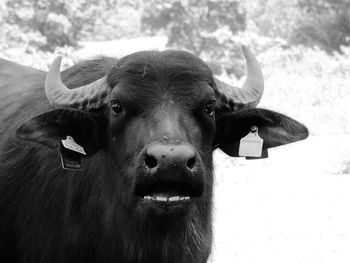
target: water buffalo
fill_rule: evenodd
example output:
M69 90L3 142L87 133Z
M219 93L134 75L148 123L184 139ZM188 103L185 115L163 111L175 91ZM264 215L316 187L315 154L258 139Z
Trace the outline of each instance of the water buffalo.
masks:
M61 56L55 59L48 73L22 66L6 60L0 59L0 124L0 262L52 263L57 262L130 262L205 263L211 251L212 235L212 207L213 179L212 154L215 149L220 149L230 156L239 156L240 139L246 136L254 126L263 141L262 157L266 156L267 149L273 147L301 140L308 136L308 128L289 117L269 110L255 108L263 93L263 76L256 59L248 48L242 47L247 63L247 78L242 88L233 87L218 80L202 60L187 52L174 50L137 52L120 59L103 57L79 63L60 73Z

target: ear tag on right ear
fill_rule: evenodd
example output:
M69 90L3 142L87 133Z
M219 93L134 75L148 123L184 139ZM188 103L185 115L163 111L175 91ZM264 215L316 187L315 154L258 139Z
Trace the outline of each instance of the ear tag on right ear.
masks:
M252 126L250 132L244 137L240 140L239 151L239 156L246 157L261 157L262 153L263 144L263 140L258 134L258 129L256 126Z

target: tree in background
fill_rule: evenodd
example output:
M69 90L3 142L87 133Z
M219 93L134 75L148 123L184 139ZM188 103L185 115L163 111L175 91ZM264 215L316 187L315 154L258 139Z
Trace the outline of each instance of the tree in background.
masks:
M232 34L245 29L245 11L241 9L238 1L220 0L205 1L197 0L180 1L162 0L150 0L144 8L142 16L142 20L143 28L152 32L164 31L168 38L168 46L184 48L193 52L194 54L199 55L213 45L213 42L217 43L216 38L211 34L224 27L228 27Z
M215 73L224 72L238 76L242 74L243 70L232 72L231 64L241 65L239 46L242 34L246 40L242 42L260 48L254 52L264 51L262 42L269 42L265 49L283 42L285 48L292 45L318 46L330 53L334 51L341 52L341 45L350 45L350 0L251 0L247 1L229 0L108 0L0 0L0 45L5 48L23 43L29 47L33 47L51 51L60 46L71 46L76 47L81 40L108 40L155 34L162 34L168 36L168 46L174 48L185 49L200 56L208 62Z
M292 33L294 29L294 24L299 15L300 12L297 7L298 0L290 0L286 1L276 0L252 0L244 2L244 7L247 11L247 19L250 26L249 30L255 30L259 35L274 38L288 39Z
M302 45L311 47L316 46L330 53L334 51L341 52L341 45L350 46L350 0L291 0L287 1L273 0L251 0L245 2L245 8L247 11L247 18L250 23L254 24L253 28L259 35L283 39L289 45Z
M58 46L76 46L79 40L90 33L92 31L96 21L100 19L100 9L98 8L99 0L72 0L68 1L62 0L12 0L6 2L7 14L5 18L7 24L13 26L15 30L19 32L19 34L11 36L22 42L27 41L26 36L31 37L29 44L48 50L53 50Z
M302 20L297 21L297 26L291 39L291 44L302 44L310 46L316 45L322 48L328 52L336 51L341 52L341 46L346 46L350 45L350 1L346 0L315 0L311 1L307 0L298 0L298 6L303 16Z
M214 72L219 73L223 70L224 60L230 59L237 60L238 49L234 44L231 38L238 32L245 30L246 22L245 10L240 6L239 1L225 0L189 0L185 1L163 0L152 0L144 3L141 22L143 30L151 34L156 34L163 31L168 37L168 46L187 50L207 60ZM219 37L225 35L225 37Z
M140 31L141 25L141 12L142 4L143 0L100 0L99 3L100 15L97 20L94 28L91 34L85 38L94 41L113 40L117 39L138 37L142 35L142 32Z

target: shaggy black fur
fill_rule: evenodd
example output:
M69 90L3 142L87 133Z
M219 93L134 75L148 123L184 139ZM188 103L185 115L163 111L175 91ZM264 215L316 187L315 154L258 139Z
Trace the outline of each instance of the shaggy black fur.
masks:
M100 151L83 161L83 171L62 171L57 149L51 149L40 144L19 140L16 136L16 131L25 121L38 115L52 110L45 97L43 86L45 73L0 60L0 75L7 75L6 82L0 82L2 94L0 108L1 113L0 150L0 262L144 262L206 262L210 252L211 242L211 222L212 166L210 142L200 154L205 164L206 191L202 199L194 203L184 216L178 218L171 215L153 216L146 209L124 201L122 195L126 190L122 186L122 182L116 182L111 191L106 191L106 175L114 173L113 179L123 180L123 167L117 162L111 161L111 152L108 145L102 145ZM116 68L128 66L127 72L142 70L141 74L151 76L151 69L156 70L155 74L165 80L168 76L172 85L181 83L186 84L201 80L212 82L212 77L208 68L188 54L182 57L192 63L184 67L176 59L179 54L169 52L165 58L156 53L149 54L143 53L119 62L112 58L102 58L77 64L62 73L62 79L68 87L73 88L89 83L109 73L109 82L111 89L117 84L117 80L131 79L128 75L120 76L121 70ZM106 116L106 109L100 109L95 115ZM77 114L62 111L65 117ZM108 141L108 131L105 130L105 141ZM140 66L132 60L139 58ZM167 65L166 70L159 70L163 65ZM173 70L170 62L169 59L173 60ZM60 110L56 114L60 120ZM199 69L196 73L196 64ZM114 153L120 155L124 153Z

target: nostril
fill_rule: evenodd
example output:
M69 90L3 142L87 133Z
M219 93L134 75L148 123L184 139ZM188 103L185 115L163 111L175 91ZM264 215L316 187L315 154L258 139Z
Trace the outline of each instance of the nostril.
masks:
M194 168L196 161L196 159L194 155L193 157L192 157L188 160L186 164L187 166L187 168L192 169Z
M145 164L147 167L151 169L152 168L156 167L158 163L157 162L156 158L152 156L148 155L147 156L145 159Z

